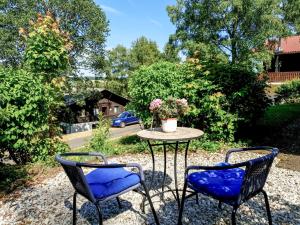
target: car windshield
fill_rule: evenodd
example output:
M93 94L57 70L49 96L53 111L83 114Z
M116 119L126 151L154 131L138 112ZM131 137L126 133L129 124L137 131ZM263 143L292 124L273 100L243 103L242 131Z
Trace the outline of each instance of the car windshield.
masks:
M120 118L125 118L126 117L128 113L122 112L124 113L122 113L117 117Z

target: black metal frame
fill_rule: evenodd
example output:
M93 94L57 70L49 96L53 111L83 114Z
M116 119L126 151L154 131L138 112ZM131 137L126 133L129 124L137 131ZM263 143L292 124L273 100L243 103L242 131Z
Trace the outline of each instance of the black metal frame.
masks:
M73 225L77 224L76 223L76 200L77 194L81 194L81 195L86 198L95 205L98 213L99 219L99 224L102 225L103 223L102 214L101 209L99 203L100 203L113 198L116 198L119 206L121 209L121 205L119 197L120 195L130 191L134 191L140 194L149 201L150 207L152 211L154 217L155 223L159 225L159 221L156 213L150 196L144 180L145 180L144 175L142 168L139 164L135 163L123 164L108 164L107 160L103 154L99 153L80 153L68 153L60 154L56 155L55 159L61 164L70 180L75 190L73 197ZM87 184L84 176L83 176L82 167L91 168L125 168L123 167L138 168L138 173L140 177L140 184L136 185L125 190L117 194L104 199L97 199L94 197ZM104 162L104 164L85 163L68 160L61 158L63 157L67 157L69 156L92 156L101 157ZM87 194L82 194L82 190L78 190L76 186L73 185L72 177L66 167L75 167L77 170L82 172L77 174L82 180L82 184ZM140 191L137 188L142 185L144 192Z
M225 162L229 162L230 153L239 152L262 150L268 151L272 152L267 155L251 160L244 162L230 165L226 166L190 166L186 168L185 173L185 179L180 208L178 220L178 225L182 225L182 220L184 205L185 200L195 195L198 196L198 193L193 190L194 192L187 196L186 195L187 190L188 186L187 178L190 170L221 170L237 168L241 167L245 167L245 175L239 197L234 201L222 201L222 199L217 199L219 203L218 207L221 208L221 204L224 203L232 206L233 208L231 216L232 225L236 225L236 213L240 205L241 205L248 200L253 197L260 193L262 193L264 197L268 219L269 225L272 225L272 220L268 197L267 193L263 189L265 182L269 172L271 166L274 159L278 153L278 150L279 149L265 146L260 146L256 147L249 148L231 149L226 153ZM261 163L266 166L264 173L264 178L263 182L259 185L258 189L252 192L251 192L247 186L247 182L245 180L247 176L252 176L251 171L251 167L259 163Z
M156 143L152 144L148 139L147 142L151 153L152 161L152 174L150 190L151 189L153 188L154 180L155 164L155 160L153 148L155 146L163 146L164 156L164 169L163 173L162 190L161 194L163 195L165 191L166 192L171 191L173 194L177 202L179 208L180 206L180 197L179 193L180 189L178 188L177 171L177 158L179 146L181 144L185 144L185 169L187 166L187 155L190 142L190 140L183 141L177 140L179 141L164 141L161 143ZM165 185L166 172L167 156L166 154L167 150L167 146L171 147L175 150L174 161L174 174L175 190L174 190L169 187ZM169 188L169 190L164 190L165 186ZM152 197L155 196L154 194Z

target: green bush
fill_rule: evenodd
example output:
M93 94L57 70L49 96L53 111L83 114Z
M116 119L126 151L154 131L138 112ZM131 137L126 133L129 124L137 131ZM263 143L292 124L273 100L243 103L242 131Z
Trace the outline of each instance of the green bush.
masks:
M197 127L202 129L209 135L211 139L229 141L233 140L233 135L235 130L236 116L224 110L228 104L225 97L219 92L220 88L207 79L207 73L200 67L192 63L177 64L166 62L160 62L147 67L143 67L135 72L129 79L129 94L132 99L129 108L135 111L147 126L151 123L151 115L149 109L149 105L152 100L158 98L165 100L170 97L179 98L186 98L190 106L190 109L187 115L180 119L183 125Z
M184 76L179 69L179 65L171 63L165 62L159 62L161 63L156 63L148 67L143 66L132 74L129 79L128 86L129 91L129 95L132 100L128 107L136 112L139 117L143 120L144 124L149 125L151 122L151 114L149 110L149 105L151 101L157 98L166 99L171 96L175 98L179 98L182 92L183 85L185 77Z
M62 145L59 140L53 140L47 139L50 135L50 128L48 124L50 108L54 99L53 95L54 89L49 85L43 84L41 76L22 70L0 68L0 134L1 152L8 151L13 160L18 164L23 164L29 161L35 161L45 159L48 155L52 155L57 152L64 151L66 147L61 147Z
M278 94L278 96L276 100L280 102L293 103L300 103L300 80L292 80L278 87L277 91L276 89L276 94Z
M220 88L220 90L226 97L228 104L228 111L234 114L238 115L240 125L249 125L253 124L262 116L270 102L266 94L266 89L268 86L266 82L266 78L262 77L258 74L243 67L227 64L212 64L214 65L209 65L205 68L209 71L208 79Z
M93 133L93 136L89 144L89 148L91 151L95 151L103 153L109 153L110 147L108 140L109 136L109 131L110 125L109 120L105 119L102 114L100 112L97 126Z

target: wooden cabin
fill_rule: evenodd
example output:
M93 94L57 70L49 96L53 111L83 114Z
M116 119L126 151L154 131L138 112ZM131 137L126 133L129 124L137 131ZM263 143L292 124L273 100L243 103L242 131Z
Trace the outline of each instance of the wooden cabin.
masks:
M97 123L99 113L102 112L103 116L109 119L116 117L121 113L125 111L125 107L129 100L110 91L105 89L96 89L91 91L87 94L83 96L73 95L75 96L65 95L65 105L60 112L59 119L64 130L64 133L71 133L89 130Z
M273 46L269 40L268 45L273 47L275 53L274 57L272 61L271 66L268 70L268 74L269 76L270 82L274 83L278 82L279 83L294 79L300 79L300 35L292 36L281 38L277 41L273 42Z

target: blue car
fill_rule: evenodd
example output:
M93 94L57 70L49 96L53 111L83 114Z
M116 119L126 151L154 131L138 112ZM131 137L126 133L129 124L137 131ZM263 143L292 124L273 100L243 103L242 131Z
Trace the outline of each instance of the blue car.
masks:
M120 127L122 128L126 126L126 125L140 123L140 119L137 117L131 112L126 111L124 112L123 112L116 118L112 120L112 126L115 127Z

